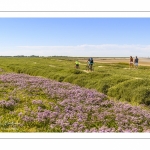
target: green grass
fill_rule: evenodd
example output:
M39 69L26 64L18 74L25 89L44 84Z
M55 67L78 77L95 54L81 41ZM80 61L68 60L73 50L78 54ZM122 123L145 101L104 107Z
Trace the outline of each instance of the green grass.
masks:
M131 103L150 105L150 67L144 66L139 66L139 69L129 69L128 64L124 63L111 64L95 63L94 66L94 71L87 73L83 71L86 69L86 62L81 62L79 70L75 69L75 58L63 57L58 58L56 57L52 57L46 58L42 57L36 58L32 57L5 57L1 57L0 62L1 74L4 72L10 72L23 73L35 76L42 76L47 78L56 80L60 82L68 82L74 84L91 89L95 89L100 92L102 92L115 99L123 101L127 101Z

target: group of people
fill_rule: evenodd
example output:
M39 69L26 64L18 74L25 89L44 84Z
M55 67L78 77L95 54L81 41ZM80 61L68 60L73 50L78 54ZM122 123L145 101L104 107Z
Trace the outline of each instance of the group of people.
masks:
M87 62L87 70L90 71L88 70L93 71L93 64L94 62L92 57L88 59Z
M136 56L134 60L132 56L130 56L130 60L129 67L132 68L138 68L138 64L139 60L137 56Z
M90 57L87 61L87 70L90 71L88 70L93 71L93 66L94 62L92 57ZM75 68L78 69L79 69L80 62L77 60L75 62Z
M130 68L136 68L137 69L138 68L138 64L139 60L137 56L136 56L134 60L132 56L130 56L130 60L129 65ZM90 69L92 72L93 68L93 64L94 62L92 57L88 59L87 62L87 68L88 72ZM79 69L79 65L80 63L77 59L75 62L75 66L78 70Z

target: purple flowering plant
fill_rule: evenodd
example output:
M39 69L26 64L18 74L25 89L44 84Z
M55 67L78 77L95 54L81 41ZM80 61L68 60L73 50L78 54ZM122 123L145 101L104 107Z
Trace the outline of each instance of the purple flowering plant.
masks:
M9 121L10 117L14 122L19 122L20 126L18 125L16 130L22 132L26 131L27 132L33 131L38 132L148 132L150 129L150 112L141 108L140 106L133 106L127 103L112 101L114 100L109 100L107 96L94 90L87 89L79 86L68 83L63 82L59 82L40 77L28 76L30 75L22 74L9 73L0 75L0 88L7 91L1 94L2 99L0 99L0 112L3 114L2 119L7 118ZM11 107L14 107L8 111L14 111L14 114L10 113L3 113L7 109ZM8 99L3 99L6 97L12 97ZM14 99L14 95L16 96Z

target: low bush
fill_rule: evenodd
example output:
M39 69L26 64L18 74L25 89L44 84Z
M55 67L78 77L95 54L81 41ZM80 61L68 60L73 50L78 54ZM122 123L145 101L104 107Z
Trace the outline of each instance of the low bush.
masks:
M131 79L133 80L129 80L116 85L112 87L108 90L108 95L112 97L114 97L118 99L130 102L141 104L141 103L144 104L149 105L150 103L150 89L149 91L150 80L148 79Z
M135 90L134 93L133 97L133 101L139 101L140 104L150 105L150 86L145 86L147 87L143 86L141 86Z
M77 74L82 74L84 72L78 69L72 69L68 71L69 75L70 73Z
M73 83L74 80L78 78L78 76L73 74L69 75L64 79L64 83L65 82Z
M114 76L110 76L108 77L102 78L99 80L98 87L97 87L99 91L105 93L103 94L107 94L109 89L110 88L117 85L118 84L123 82L129 80L129 77L116 75L112 75Z

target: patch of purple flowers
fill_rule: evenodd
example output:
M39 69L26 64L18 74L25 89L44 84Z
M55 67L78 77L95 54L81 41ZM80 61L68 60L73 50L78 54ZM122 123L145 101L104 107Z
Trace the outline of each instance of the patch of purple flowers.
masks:
M32 104L39 105L43 105L43 101L41 100L34 100L33 99Z
M16 104L17 103L13 100L5 101L7 100L0 100L0 107L6 108L10 109L8 108L13 108Z
M150 129L150 112L146 110L141 109L140 107L132 106L126 103L116 102L112 100L108 100L107 96L94 90L91 90L67 83L62 83L47 79L39 77L35 77L23 74L4 74L0 76L0 82L5 83L15 86L15 91L20 90L28 91L27 93L34 91L34 94L38 94L40 92L44 93L47 97L47 102L51 109L49 109L46 107L42 107L45 103L46 100L39 100L33 99L30 104L34 105L34 107L37 107L36 110L32 111L31 106L24 106L25 113L18 113L24 123L46 123L51 131L55 131L58 129L62 132L148 132ZM15 100L8 101L0 100L0 107L6 107L15 105ZM52 99L53 102L48 100Z

